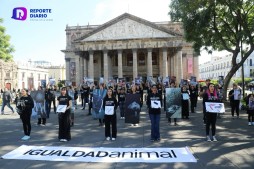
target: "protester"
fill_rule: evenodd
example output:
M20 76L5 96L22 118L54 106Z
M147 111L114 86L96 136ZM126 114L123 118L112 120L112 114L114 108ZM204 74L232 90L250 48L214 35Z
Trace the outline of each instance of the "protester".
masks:
M197 100L198 96L198 92L197 89L195 85L191 84L189 89L190 93L190 97L191 109L191 113L195 113L195 110L197 106L197 102L198 98Z
M206 79L205 83L207 84L204 86L200 87L200 91L199 95L200 97L204 98L204 94L207 93L208 87L209 84L211 80L210 79ZM203 98L203 121L204 125L206 125L206 115L205 102Z
M207 141L211 142L210 134L209 136L210 126L211 126L212 135L212 139L213 141L217 141L216 136L215 138L216 131L216 127L217 113L212 112L208 112L206 109L206 133ZM204 103L209 102L219 102L219 99L213 83L210 83L209 82L207 91L204 93L203 97Z
M14 110L10 104L10 103L12 99L12 95L10 91L6 88L5 88L3 92L2 103L1 113L3 116L4 112L4 108L7 104L7 108L8 106L11 110L13 114L14 112Z
M21 92L21 97L18 99L17 104L17 111L20 115L20 119L21 119L23 124L23 128L24 134L25 136L20 139L24 140L28 140L30 139L31 129L31 118L32 110L34 106L34 102L31 96L29 95L28 94L28 90L26 89L22 89Z
M47 86L45 89L45 109L47 116L47 118L49 118L51 106L50 108L50 101L51 103L50 96L50 88Z
M57 90L56 86L53 87L53 88L49 90L49 96L48 94L49 102L49 111L51 111L51 106L53 102L53 104L54 113L56 113L56 98L55 93Z
M189 93L186 86L184 85L182 88L182 102L181 100L182 106L182 119L187 118L185 119L189 119L189 97L190 99Z
M125 89L126 88L122 87L119 89L118 96L118 103L120 111L120 119L125 119L125 100L126 96Z
M93 93L95 86L92 86L90 90L89 102L89 106L88 115L91 115L91 113L93 102Z
M67 94L67 90L66 87L63 87L61 90L61 95L57 98L58 102L58 105L66 105L66 110L63 112L57 112L58 114L59 130L58 137L59 141L64 142L71 140L70 125L70 115L71 111L70 110L72 106L72 98Z
M44 100L40 101L37 101L35 98L35 106L34 111L37 113L38 119L37 125L45 126L46 125L46 121L47 115L45 109L45 102ZM41 94L45 95L45 93L41 86L38 87L38 92L40 91L43 93L36 93L38 94L36 95Z
M162 95L158 93L157 86L155 85L154 84L151 88L152 92L148 94L147 101L148 111L151 123L151 141L160 141L160 117L161 111L162 99Z
M235 82L233 85L233 89L229 91L229 92L228 96L230 100L231 112L232 117L234 120L234 115L236 111L237 118L239 118L239 109L241 97L241 89Z
M113 141L116 140L117 134L117 122L116 117L117 101L113 94L113 89L111 88L110 87L107 91L107 95L104 97L103 102L103 108L105 112L104 118L105 122L105 134L106 140L110 141L110 137Z
M248 124L249 126L254 125L254 94L250 94L247 96L246 103L247 108L248 120Z
M140 109L141 107L141 98L140 93L137 93L136 89L136 85L132 85L131 88L131 92L129 96L136 94L139 94L139 102L138 102ZM131 126L137 126L140 124L136 123L132 123L134 124L131 124ZM140 115L140 110L138 111L137 112L138 120Z
M86 104L87 103L89 103L89 100L90 88L87 84L83 84L85 85L82 85L81 93L82 105L82 110L85 110Z
M174 81L170 82L170 88L176 88L176 85ZM174 118L174 125L177 126L178 125L177 122L177 118ZM171 117L168 117L168 123L171 124ZM163 99L166 100L166 98Z

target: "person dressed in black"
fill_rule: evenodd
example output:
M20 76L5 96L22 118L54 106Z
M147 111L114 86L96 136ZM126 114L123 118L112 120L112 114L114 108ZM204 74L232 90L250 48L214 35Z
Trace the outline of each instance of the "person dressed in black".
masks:
M200 97L204 98L204 94L207 92L209 83L210 83L210 79L206 79L205 84L206 82L206 85L201 87L200 88L200 94L199 92ZM205 126L206 122L206 113L207 115L205 107L205 102L203 98L203 122Z
M198 91L195 85L191 84L189 89L190 93L190 97L191 109L191 113L195 113L195 108L196 110L197 105Z
M229 92L228 96L230 100L231 112L232 118L234 118L235 111L238 119L239 117L239 108L241 97L241 90L235 82L233 85L233 89L229 91Z
M24 89L22 89L21 92L21 96L18 100L17 98L17 103L16 108L17 106L17 111L20 115L20 119L21 118L23 124L23 128L25 136L20 139L24 140L28 140L30 139L31 127L31 118L32 110L34 106L34 102L31 96L29 95L28 94L28 90Z
M110 141L110 137L113 141L116 139L117 135L117 122L116 117L117 101L115 97L113 95L113 90L114 89L110 88L107 90L107 94L103 100L103 107L105 111L105 117L104 115L105 124L105 134L106 140ZM112 134L111 132L112 129Z
M189 98L189 93L185 84L182 88L182 92L181 90L182 94L182 119L187 118L185 119L189 119L189 100L190 96Z
M118 103L120 111L120 119L125 119L125 110L123 109L125 109L124 105L125 107L125 100L126 96L125 89L126 88L122 87L119 89L118 96Z
M217 141L216 136L215 138L216 131L216 127L217 113L212 112L208 112L206 109L206 133L207 141L211 142L210 134L209 136L210 127L211 125L212 135L212 139L213 141ZM209 82L207 91L204 93L203 98L204 102L220 102L216 91L213 83L210 83Z
M83 105L82 103L83 107L82 110L85 110L86 104L87 103L89 103L89 100L90 88L86 83L83 87L82 85L81 95L81 99L84 101L82 101Z
M147 103L149 114L150 119L151 123L151 141L160 141L160 129L159 131L160 125L160 119L161 109L162 99L162 95L158 93L156 84L151 87L152 92L150 93L149 94L147 98Z
M89 103L89 110L88 108L89 112L88 110L88 115L91 115L91 112L93 104L93 93L95 86L92 86L90 90Z
M48 91L50 92L48 96L49 98L49 111L51 110L51 106L53 102L54 113L56 113L56 99L55 94L57 90L57 88L55 85L53 88Z
M71 111L70 112L72 105L72 98L67 94L67 90L66 87L63 87L61 90L61 95L57 98L58 102L58 105L65 105L67 106L65 111L63 112L58 112L58 109L57 111L58 115L59 129L58 139L62 142L65 142L71 140L71 135L70 131L71 125L70 115Z

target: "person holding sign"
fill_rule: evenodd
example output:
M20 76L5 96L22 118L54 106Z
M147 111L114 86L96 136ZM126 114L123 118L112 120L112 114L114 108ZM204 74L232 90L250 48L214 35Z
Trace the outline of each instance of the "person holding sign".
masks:
M217 141L216 136L215 138L216 131L216 127L217 113L220 113L218 112L212 112L210 108L210 107L207 106L207 103L205 107L206 111L206 131L207 141L211 142L211 139L209 135L210 127L211 125L212 135L212 139L213 141ZM203 98L203 99L205 103L214 102L220 102L216 91L213 83L210 83L209 82L207 91L204 93Z
M103 100L103 108L105 111L104 119L105 121L105 134L106 140L110 141L110 137L113 141L116 140L117 133L116 118L116 113L117 105L118 107L117 101L113 94L113 89L111 88L109 88L105 97ZM112 133L111 135L111 130L112 128ZM110 128L111 126L111 129Z
M187 86L185 85L183 85L182 89L181 93L182 91L182 118L183 120L185 116L187 118L185 119L189 119L189 101L190 97L189 92L187 89Z
M149 115L151 123L151 141L160 141L160 134L159 127L161 110L162 96L162 95L158 93L156 84L152 85L151 90L153 92L149 93L149 94L147 98L147 105L149 113Z
M58 102L57 111L58 115L59 129L58 139L62 142L65 142L70 140L71 138L70 129L71 125L70 116L71 111L70 110L72 106L72 98L67 94L67 90L66 87L63 87L61 90L61 95L57 98Z

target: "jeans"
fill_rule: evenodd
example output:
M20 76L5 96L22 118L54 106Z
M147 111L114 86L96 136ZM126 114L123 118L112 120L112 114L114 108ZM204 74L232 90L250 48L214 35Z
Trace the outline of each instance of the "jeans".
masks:
M160 127L159 122L160 124L160 114L149 114L149 115L151 122L151 139L156 139L154 140L160 139L160 133L159 129Z
M5 102L5 100L2 104L1 112L3 113L4 109L5 106L9 107L12 111L13 113L14 111L14 109L10 106L10 102L9 101Z

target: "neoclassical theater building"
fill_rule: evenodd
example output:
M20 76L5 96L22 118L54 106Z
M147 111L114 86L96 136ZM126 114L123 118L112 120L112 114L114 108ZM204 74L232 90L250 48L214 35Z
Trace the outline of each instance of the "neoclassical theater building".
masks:
M84 77L91 78L96 82L102 76L106 82L109 78L124 78L129 81L141 76L145 79L151 76L155 79L159 76L163 77L172 76L176 77L177 82L180 82L180 79L187 79L191 76L195 76L198 77L198 57L194 55L192 44L184 41L182 24L167 21L165 22L151 22L127 13L121 15L101 25L71 26L66 25L66 49L61 51L65 53L66 71L66 80L71 81L73 85L78 85L83 82Z

